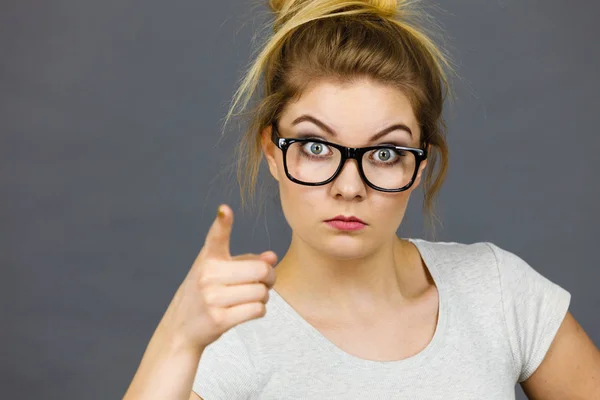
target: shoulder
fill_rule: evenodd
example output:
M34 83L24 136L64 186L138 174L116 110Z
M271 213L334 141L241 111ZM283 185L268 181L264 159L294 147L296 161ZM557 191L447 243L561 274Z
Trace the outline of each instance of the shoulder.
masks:
M430 241L422 239L410 239L421 252L424 258L446 275L455 275L461 278L470 278L506 275L519 275L536 272L521 256L492 242L485 241L469 243L457 242Z
M433 241L417 238L408 239L417 246L420 251L428 253L431 256L435 257L438 262L443 260L447 264L454 262L465 263L463 262L476 260L480 262L484 261L489 262L495 262L495 257L494 248L500 248L492 243L483 241L470 243L450 241Z
M463 304L469 304L468 309L484 318L490 318L495 314L494 309L501 316L504 334L507 338L511 349L515 375L520 383L525 380L533 373L544 357L568 309L571 296L567 290L552 281L539 272L540 267L532 266L520 256L491 242L481 242L469 244L453 242L432 242L421 240L412 240L425 256L430 258L433 268L437 270L445 289L452 294L452 298ZM460 309L467 313L467 306Z
M498 252L504 251L497 246L489 242L477 242L471 243L432 241L421 239L410 239L420 252L425 262L432 273L436 273L445 281L453 285L463 285L484 284L484 282L493 282L498 277Z
M450 291L461 297L467 296L471 299L476 296L480 301L492 302L497 301L508 302L512 299L516 301L526 301L527 295L533 292L542 293L554 290L556 286L538 271L538 267L532 266L522 257L510 251L491 242L462 243L458 242L437 242L420 239L410 239L420 251L432 274L437 274L440 282Z
M524 257L513 252L492 242L477 242L471 243L430 241L422 239L410 239L418 248L430 268L436 269L442 278L454 284L463 284L498 285L505 291L525 289L531 285L546 286L550 283L539 271L543 267L530 265Z

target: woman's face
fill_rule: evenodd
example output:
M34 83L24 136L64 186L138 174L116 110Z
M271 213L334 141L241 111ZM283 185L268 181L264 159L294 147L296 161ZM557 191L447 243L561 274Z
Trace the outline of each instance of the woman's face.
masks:
M332 182L322 186L307 186L295 183L286 177L283 161L283 153L270 140L271 129L267 128L262 134L263 149L272 175L278 182L283 212L296 238L315 249L337 259L361 258L371 253L393 238L403 218L411 194L420 182L422 173L427 161L421 162L416 179L411 188L403 192L387 193L372 189L362 180L355 160L348 160L339 174ZM278 123L279 136L286 138L318 137L327 141L350 147L361 147L384 144L388 144L418 148L421 133L411 105L407 97L400 90L365 79L343 85L327 81L317 82L309 86L298 100L287 105ZM325 221L339 216L356 217L366 223L361 230L346 230ZM405 125L411 132L401 128L395 129L375 140L370 139L379 132L395 124ZM325 154L326 148L308 146L308 151ZM323 128L327 126L334 134Z

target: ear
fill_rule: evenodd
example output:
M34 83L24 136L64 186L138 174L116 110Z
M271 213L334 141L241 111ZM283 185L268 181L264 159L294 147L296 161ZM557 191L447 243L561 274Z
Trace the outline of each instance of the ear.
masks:
M264 128L261 134L261 144L262 150L268 165L270 173L276 181L279 181L277 163L275 156L275 152L277 149L275 145L271 140L272 128L270 124L268 127Z
M412 188L417 188L421 181L422 174L427 165L428 161L427 159L426 159L421 162L419 169L417 173L417 176L413 185ZM427 147L427 153L430 154L432 145L430 143Z

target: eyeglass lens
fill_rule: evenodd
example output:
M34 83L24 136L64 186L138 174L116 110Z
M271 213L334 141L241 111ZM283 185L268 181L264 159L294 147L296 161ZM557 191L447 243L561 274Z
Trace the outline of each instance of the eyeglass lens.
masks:
M288 147L286 158L288 172L294 179L307 183L318 183L326 181L332 177L340 165L342 154L337 148L318 142L294 142ZM386 189L398 189L408 185L414 174L417 162L415 154L409 151L397 150L393 147L377 148L364 153L362 160L363 171L367 180L376 186Z

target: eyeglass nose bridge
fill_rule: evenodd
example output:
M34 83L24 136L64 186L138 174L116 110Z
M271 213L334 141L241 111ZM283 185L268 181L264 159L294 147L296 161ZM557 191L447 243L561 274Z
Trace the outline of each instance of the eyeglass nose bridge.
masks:
M345 163L346 160L350 159L354 159L358 162L360 163L360 157L362 157L362 153L359 148L343 147L343 162Z
M341 172L344 168L348 160L353 159L356 161L357 165L358 173L360 177L364 183L369 184L367 179L362 168L362 158L364 150L360 148L356 148L340 146L340 148L342 155L339 166L335 174L330 178L329 182L337 179Z

